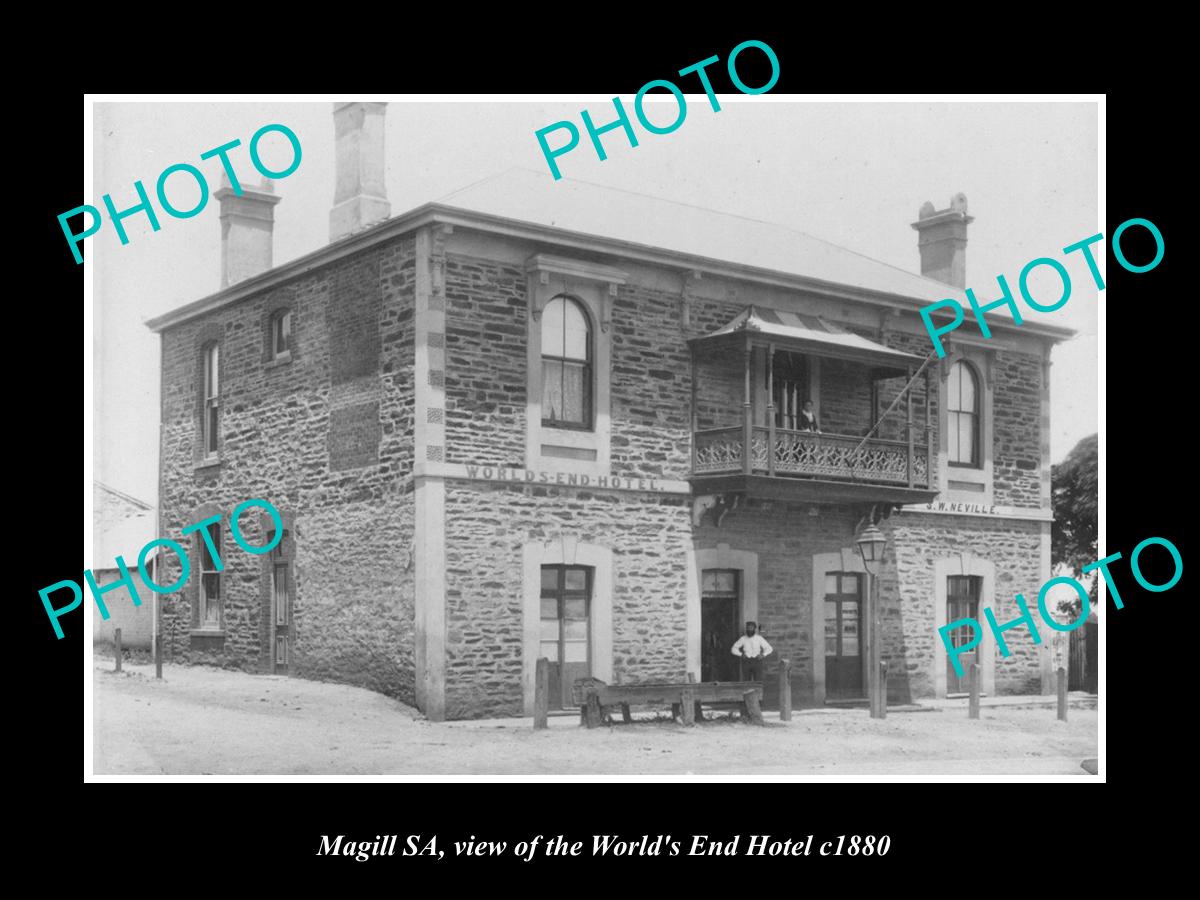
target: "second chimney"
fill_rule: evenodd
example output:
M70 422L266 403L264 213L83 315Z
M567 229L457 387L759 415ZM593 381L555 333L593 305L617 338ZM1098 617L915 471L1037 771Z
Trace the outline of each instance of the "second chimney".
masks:
M918 220L910 226L919 232L919 249L921 260L921 274L961 289L966 287L966 274L965 251L967 240L967 226L975 219L967 214L967 199L961 191L952 198L948 209L937 211L928 200L920 207Z
M330 238L332 242L361 230L390 216L390 205L386 197L384 146L384 116L387 104L380 102L334 103L336 174L334 205L330 213Z
M273 266L273 208L282 199L274 194L271 180L264 180L260 186L241 185L241 194L235 193L227 177L223 176L221 187L212 195L219 201L222 240L221 247L221 287L224 288L266 271Z

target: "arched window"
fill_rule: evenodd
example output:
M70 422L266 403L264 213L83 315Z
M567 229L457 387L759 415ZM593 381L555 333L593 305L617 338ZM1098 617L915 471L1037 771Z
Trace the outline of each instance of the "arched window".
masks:
M291 312L287 309L281 309L272 313L269 322L269 334L268 338L269 358L273 360L290 358L291 342Z
M202 416L202 438L205 456L214 456L218 453L219 423L218 411L219 399L219 346L215 341L204 346L202 350L203 367L201 388L203 401Z
M960 361L951 365L948 387L948 442L949 464L959 466L980 467L980 410L981 396L976 374L970 364Z
M592 425L592 331L589 317L582 304L571 298L561 295L549 300L542 312L541 333L542 372L543 379L542 416L544 425L590 429Z

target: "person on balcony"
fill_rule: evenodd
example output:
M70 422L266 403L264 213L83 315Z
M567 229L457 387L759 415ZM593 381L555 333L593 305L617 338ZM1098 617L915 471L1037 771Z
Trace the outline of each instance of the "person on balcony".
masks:
M798 424L801 431L809 431L817 433L821 433L815 412L813 408L813 401L807 399L803 405L803 409L799 418Z
M757 624L753 621L746 621L745 634L736 641L732 648L732 654L744 660L746 680L757 682L762 682L763 659L773 652L773 648L757 631Z

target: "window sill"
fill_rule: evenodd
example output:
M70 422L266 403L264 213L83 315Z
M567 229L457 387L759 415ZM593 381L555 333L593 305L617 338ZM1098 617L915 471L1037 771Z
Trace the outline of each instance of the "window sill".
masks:
M285 353L269 359L264 364L264 368L267 369L277 368L291 363L292 359L290 353Z
M219 468L222 464L222 461L219 456L216 457L206 457L194 463L194 471Z
M194 628L190 630L190 636L197 637L223 638L225 635L225 630L222 628Z

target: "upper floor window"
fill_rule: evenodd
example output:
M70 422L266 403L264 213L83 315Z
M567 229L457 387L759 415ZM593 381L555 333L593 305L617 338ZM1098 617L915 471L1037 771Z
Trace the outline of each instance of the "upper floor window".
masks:
M273 360L286 359L290 357L291 343L291 310L283 309L272 314L269 321L269 358Z
M203 360L202 389L203 404L202 415L202 437L205 456L216 456L218 449L219 425L218 409L219 403L219 345L214 341L204 347L202 353Z
M542 377L542 425L573 428L592 429L593 340L591 322L582 304L572 298L561 295L549 301L542 312L541 333Z
M981 396L977 377L973 368L967 363L960 361L951 366L948 384L948 445L949 461L950 465L980 467L980 444Z

